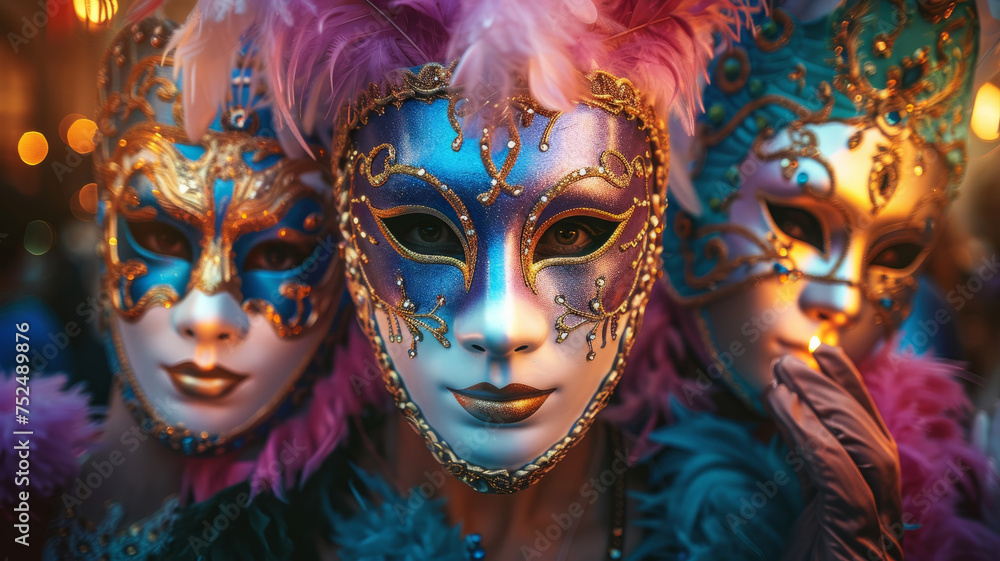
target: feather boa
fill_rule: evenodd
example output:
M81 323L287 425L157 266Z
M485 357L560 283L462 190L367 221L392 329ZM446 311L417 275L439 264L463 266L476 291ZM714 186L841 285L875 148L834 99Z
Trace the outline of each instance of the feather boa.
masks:
M447 525L442 507L442 500L427 500L418 488L411 489L407 498L399 494L384 479L355 468L351 489L358 508L346 516L332 509L322 513L331 520L333 530L329 540L338 545L337 556L344 561L387 561L397 559L418 560L463 561L469 558L460 538L460 527ZM359 483L364 490L358 489Z
M927 356L906 356L894 351L895 344L886 344L858 367L877 406L897 444L901 464L904 522L909 525L903 542L906 560L937 561L995 559L1000 547L1000 536L982 521L988 518L986 499L990 472L984 455L967 440L966 427L971 406L960 383L961 366ZM601 415L638 436L639 446L647 455L661 452L665 442L661 434L672 434L670 424L677 423L678 403L697 411L712 411L710 402L702 398L711 391L699 389L697 379L682 378L677 365L691 358L685 352L684 333L674 305L661 287L656 288L646 308L644 322L614 402ZM754 470L760 454L746 458L748 472ZM714 508L707 496L703 508Z
M251 559L262 561L283 561L300 558L296 548L308 548L312 537L308 532L310 525L298 517L292 506L270 494L261 495L249 502L250 487L245 481L216 493L207 500L189 505L181 509L172 521L168 543L153 559L167 561L240 561ZM223 526L219 519L226 520Z
M634 459L650 455L658 446L655 440L650 438L651 432L658 427L668 426L674 422L673 408L677 403L692 411L714 411L712 398L715 388L700 386L698 379L682 377L681 370L688 365L693 367L697 360L690 352L685 336L669 298L664 283L658 282L654 286L643 315L642 324L629 356L624 374L615 390L612 400L600 415L632 436L635 443L631 453Z
M269 490L280 498L312 474L349 433L350 417L360 414L364 406L389 402L382 384L381 371L374 359L367 339L354 322L350 322L346 343L335 350L333 372L319 379L313 387L308 409L276 426L270 431L261 453L251 460L242 459L235 454L206 458L192 458L187 462L181 496L192 494L196 502L207 500L223 489L249 479L253 496Z
M83 455L99 434L99 426L89 418L96 411L89 406L89 400L81 385L67 386L67 375L32 376L28 384L31 399L30 422L26 425L16 425L14 396L19 384L16 376L0 374L0 395L9 396L0 407L0 432L3 436L0 452L0 475L4 482L0 487L0 507L12 505L17 495L13 484L18 467L17 441L20 437L14 431L30 430L31 480L32 496L49 497L60 487L69 482L77 473L77 459Z
M720 559L770 560L779 558L799 513L803 508L803 500L793 461L778 436L765 445L753 435L754 425L731 421L708 412L693 413L672 399L675 422L650 433L649 438L661 447L661 451L642 461L650 470L648 492L634 494L639 500L640 519L635 524L646 529L645 538L630 559L674 559L669 554L692 561L709 561Z
M1000 537L981 522L986 514L981 503L987 487L988 468L985 456L969 443L966 432L970 403L959 381L962 369L959 365L925 356L905 356L894 351L897 345L888 344L859 366L871 394L897 444L901 463L904 522L918 527L906 532L903 543L906 560L929 561L963 560L968 561L995 559L1000 547Z

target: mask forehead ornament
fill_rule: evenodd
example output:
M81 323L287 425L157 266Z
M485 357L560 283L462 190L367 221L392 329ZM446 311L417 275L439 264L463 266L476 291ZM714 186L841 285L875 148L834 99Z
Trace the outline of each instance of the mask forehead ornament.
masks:
M248 315L263 317L280 338L296 338L310 332L321 318L329 317L338 305L343 273L338 259L313 255L297 267L268 270L247 266L250 249L270 236L309 248L332 244L335 211L329 185L329 164L322 147L313 148L319 159L288 157L276 137L266 90L259 78L262 71L251 51L243 53L231 81L232 97L201 139L190 139L185 132L180 83L173 78L173 58L163 52L176 25L165 20L145 19L118 34L103 61L98 78L100 99L98 123L102 138L95 167L103 192L99 218L103 227L104 289L110 296L112 314L134 323L153 307L171 307L195 290L210 296L229 292ZM197 433L164 419L153 396L147 395L137 382L119 332L112 321L111 340L125 400L145 430L173 448L188 453L222 453L266 432L279 409L286 411L303 398L313 375L290 377L284 389L252 418L224 434Z
M349 291L381 365L385 382L399 409L423 437L436 458L455 476L478 491L508 493L523 489L546 473L584 434L608 400L621 375L649 291L658 275L667 159L664 130L630 82L599 71L588 76L590 91L572 114L547 110L528 95L513 95L503 103L472 112L460 88L450 86L454 67L431 63L403 73L398 81L372 86L351 105L349 124L335 142L343 162L334 187L339 197ZM511 243L516 246L518 281L534 294L551 298L551 340L558 344L586 345L580 360L594 361L600 352L615 354L593 398L565 436L534 460L518 469L491 469L471 463L435 430L413 399L388 350L391 345L404 344L403 331L409 334L408 359L419 361L423 344L452 348L450 319L455 317L454 307L488 285L490 260ZM599 248L585 256L539 257L536 249L546 230L568 213L589 215L611 224ZM455 240L453 255L425 255L412 250L391 222L409 211L439 217ZM581 128L598 122L624 132L618 146L607 145L590 156L587 142L574 149L570 138L557 132L564 121ZM417 266L449 264L459 273L450 289L446 276L427 277ZM418 188L422 204L398 205L398 193ZM426 161L407 161L411 145L421 143ZM588 278L570 280L558 268L574 266ZM577 202L596 199L613 209L581 208ZM624 272L611 277L601 259L612 259ZM380 253L389 245L397 255ZM581 134L592 134L592 129L580 128Z

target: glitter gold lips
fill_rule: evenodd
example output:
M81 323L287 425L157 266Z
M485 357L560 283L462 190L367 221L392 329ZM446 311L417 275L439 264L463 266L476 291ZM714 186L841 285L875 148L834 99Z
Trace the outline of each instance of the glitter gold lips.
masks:
M541 390L527 385L518 383L510 384L501 389L489 383L483 382L461 390L449 388L460 405L472 416L487 423L505 424L516 423L528 418L539 409L554 389Z
M180 392L192 397L207 399L215 399L223 397L228 394L247 377L218 366L208 370L201 369L192 362L186 362L165 368L173 384Z

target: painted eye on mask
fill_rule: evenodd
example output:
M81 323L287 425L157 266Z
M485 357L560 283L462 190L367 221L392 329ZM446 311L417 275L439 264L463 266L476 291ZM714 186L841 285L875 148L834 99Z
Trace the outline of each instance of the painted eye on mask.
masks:
M184 233L176 227L163 222L154 221L152 222L129 222L128 226L132 236L141 247L158 254L190 261L192 257L192 252L190 244Z
M575 216L560 220L545 230L535 247L534 262L555 257L584 257L603 247L614 233L619 225L618 223L591 216Z
M439 217L430 214L415 212L392 217L386 217L382 219L385 226L391 233L398 243L414 253L433 256L451 257L457 260L465 260L465 251L463 245L451 226Z
M244 261L244 269L248 271L253 270L280 271L293 269L299 266L311 255L314 248L307 244L298 244L282 241L269 241L258 244L251 249Z
M429 264L446 264L457 268L462 272L467 290L474 272L476 256L475 231L470 225L466 232L470 238L466 238L452 220L434 208L420 205L403 205L387 209L380 209L373 206L369 199L366 203L377 223L381 233L395 250L404 257L415 262ZM465 214L461 214L465 221L469 220Z
M822 252L826 252L825 238L822 223L814 214L802 208L777 204L766 200L766 208L775 226L789 237L801 241L810 245Z
M888 247L881 250L871 262L871 266L877 266L899 270L906 269L914 263L923 251L923 247L915 243L909 242L902 242Z

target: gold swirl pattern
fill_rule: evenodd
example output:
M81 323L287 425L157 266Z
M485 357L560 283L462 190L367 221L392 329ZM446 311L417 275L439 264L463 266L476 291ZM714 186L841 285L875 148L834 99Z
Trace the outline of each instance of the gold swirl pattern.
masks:
M399 322L401 318L411 336L411 344L407 355L412 359L417 356L417 344L423 340L422 330L426 330L445 348L450 348L450 342L445 336L448 330L446 322L436 314L437 310L446 304L445 296L438 295L434 305L430 311L423 313L418 313L419 305L411 300L406 293L405 282L401 273L397 272L396 277L396 283L400 290L399 304L394 305L390 304L374 295L374 304L375 308L384 310L387 314L389 335L389 342L402 343L402 334Z

